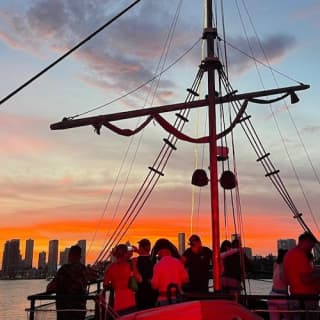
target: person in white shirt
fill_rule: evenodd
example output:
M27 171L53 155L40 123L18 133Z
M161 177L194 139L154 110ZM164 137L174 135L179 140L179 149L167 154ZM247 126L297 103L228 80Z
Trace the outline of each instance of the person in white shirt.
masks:
M188 274L184 266L179 257L174 257L177 251L174 246L169 240L165 239L159 239L156 243L154 247L153 254L157 254L159 261L155 265L153 271L153 276L151 280L152 287L158 291L158 305L163 305L171 302L176 302L178 297L181 296L182 290L182 285L188 281ZM171 290L168 288L172 288Z

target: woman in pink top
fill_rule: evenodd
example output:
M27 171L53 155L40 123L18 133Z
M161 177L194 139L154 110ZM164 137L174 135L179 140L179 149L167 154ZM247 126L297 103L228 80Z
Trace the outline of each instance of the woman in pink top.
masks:
M120 314L124 314L130 312L134 310L136 305L135 300L135 292L128 287L129 279L132 274L134 274L138 282L140 280L139 275L131 270L131 266L128 260L128 250L126 244L119 244L115 249L113 254L117 261L114 262L106 269L103 282L105 289L110 283L113 288L115 297L114 302L114 310Z
M153 276L151 281L152 287L158 291L158 301L159 305L167 304L168 300L168 295L172 297L171 303L172 302L176 301L177 297L182 294L182 285L188 281L188 274L179 256L177 256L178 252L174 245L170 241L166 239L159 239L156 243L153 250L153 255L157 255L159 260L155 265L153 271ZM172 286L173 290L168 292L169 286Z

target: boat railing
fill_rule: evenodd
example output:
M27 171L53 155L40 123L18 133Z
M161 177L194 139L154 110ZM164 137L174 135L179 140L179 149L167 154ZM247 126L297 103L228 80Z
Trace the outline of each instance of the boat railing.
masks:
M59 294L44 292L31 295L26 298L30 301L30 307L26 309L28 316L28 320L55 320L57 312L84 312L86 313L86 319L100 319L99 314L101 312L99 302L99 296L101 292L101 281L95 281L90 283L88 293L83 295L69 295ZM57 311L56 302L58 299L81 300L86 302L86 306L85 309L60 309Z
M229 300L237 302L264 319L269 319L271 313L280 312L275 308L269 308L273 301L278 304L282 302L287 307L280 311L289 314L299 315L302 319L306 314L319 313L319 296L311 295L266 295L244 294L230 294L215 292L211 292L202 294L196 293L184 292L178 302L184 302L198 300L213 300L211 299ZM101 283L97 283L96 289L91 291L85 295L75 295L74 298L82 298L86 300L86 310L72 310L75 311L86 311L86 320L96 320L115 319L119 318L116 313L112 314L112 308L109 309L110 296L113 294L108 291L102 295ZM50 294L45 292L27 296L31 306L26 310L28 313L28 320L55 320L57 312L56 305L57 298L74 297L70 295L62 295ZM101 304L101 297L103 297L104 305ZM168 304L172 303L168 296ZM62 311L70 311L68 310L59 310Z

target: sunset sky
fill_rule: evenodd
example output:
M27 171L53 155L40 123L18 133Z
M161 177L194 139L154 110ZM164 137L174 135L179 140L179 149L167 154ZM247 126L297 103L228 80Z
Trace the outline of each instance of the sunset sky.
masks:
M0 264L5 240L21 239L21 250L24 257L24 241L30 238L35 239L35 261L39 251L48 250L48 240L60 239L60 251L81 239L88 239L88 263L93 261L121 218L159 152L167 133L157 123L151 123L143 132L132 138L119 136L104 127L98 136L91 126L52 132L49 126L63 118L80 114L84 117L181 102L186 98L186 88L191 86L201 59L201 41L177 63L161 76L155 96L150 90L150 84L117 102L89 113L87 111L102 106L136 88L154 77L168 32L179 4L182 3L169 51L163 67L170 65L194 45L202 37L203 19L202 0L142 0L134 8L48 72L0 106ZM320 120L319 99L320 5L318 0L274 0L264 1L224 1L224 20L226 35L222 33L220 9L217 16L219 36L228 42L230 82L239 93L307 83L311 88L299 93L300 103L291 106L289 101L266 105L249 104L248 112L259 136L285 183L292 198L311 230L318 236L320 156L319 146ZM1 66L0 97L2 99L133 2L128 0L76 0L2 0L0 4L0 58ZM151 197L122 240L135 243L144 236L154 241L159 237L166 237L177 243L177 232L199 233L205 245L211 246L208 186L202 189L200 199L198 190L193 191L190 182L194 167L208 168L207 146L178 142L177 148L167 165L165 173ZM278 239L296 238L303 231L269 181L264 178L264 172L239 125L235 131L237 166L245 245L252 248L254 254L276 253L276 243ZM221 202L221 239L234 233L232 217L228 206L226 220ZM194 136L205 136L204 115L199 115L200 122L189 121L185 133ZM122 128L133 128L138 124L136 119L115 123ZM254 53L257 60L273 66L274 72L248 58ZM204 82L202 94L207 94ZM169 121L175 118L168 114Z

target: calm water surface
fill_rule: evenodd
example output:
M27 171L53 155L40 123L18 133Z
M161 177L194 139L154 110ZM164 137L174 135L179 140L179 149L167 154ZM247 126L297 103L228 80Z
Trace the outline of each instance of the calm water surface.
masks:
M29 318L25 309L29 307L29 302L26 296L37 293L44 292L48 282L45 280L0 280L0 320L25 320ZM268 294L270 290L271 286L271 280L251 280L248 282L247 289L248 293L255 294Z
M24 320L28 318L24 308L29 308L29 301L27 300L27 296L36 293L44 292L48 282L44 280L0 280L0 320Z

